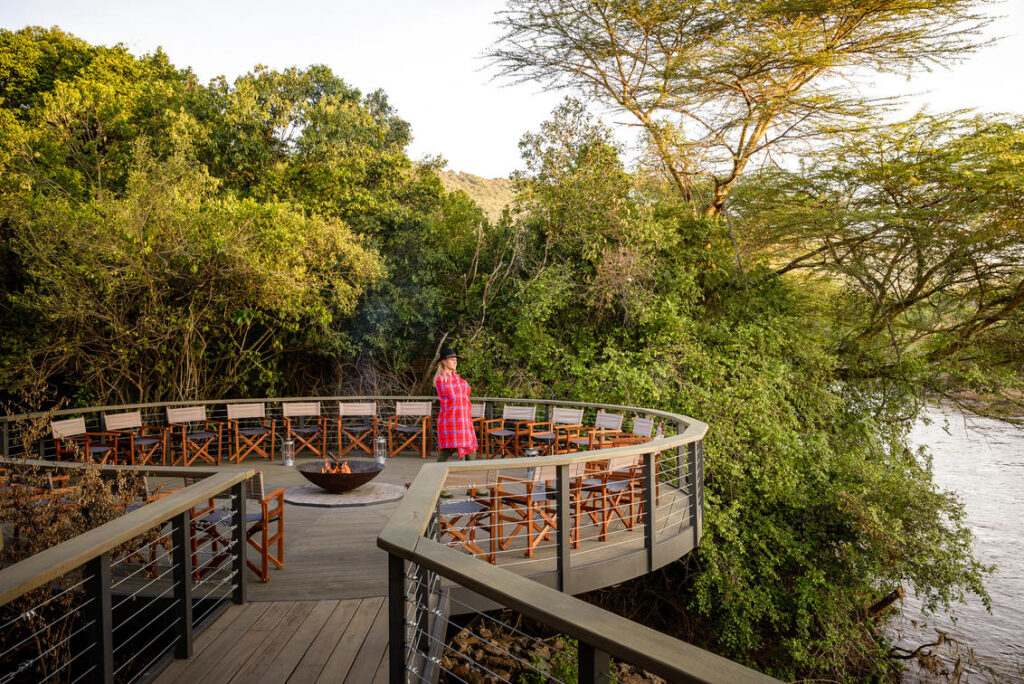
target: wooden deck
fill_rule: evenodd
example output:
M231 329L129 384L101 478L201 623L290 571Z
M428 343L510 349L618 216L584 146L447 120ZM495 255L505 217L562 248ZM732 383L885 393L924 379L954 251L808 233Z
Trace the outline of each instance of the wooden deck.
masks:
M387 554L376 547L376 539L399 503L395 502L356 507L326 508L285 504L285 568L271 568L269 583L262 583L250 572L247 606L232 606L197 638L192 659L172 662L156 682L202 682L212 684L235 682L366 682L387 680ZM644 547L642 533L620 530L606 544L586 538L576 562L589 563ZM524 559L520 540L500 557L498 562L521 574L555 571L554 539L539 546L533 560ZM227 464L224 468L256 468L264 472L266 491L308 483L295 469L282 467L281 463L248 459L240 466ZM378 480L401 485L412 481L425 461L409 453L390 460ZM454 494L463 494L468 483L448 481ZM688 524L676 515L675 527Z
M154 680L159 684L190 684L194 682L254 684L295 683L343 683L364 684L388 681L387 646L387 601L381 597L361 599L281 602L256 602L241 606L233 605L196 639L192 659L174 661Z

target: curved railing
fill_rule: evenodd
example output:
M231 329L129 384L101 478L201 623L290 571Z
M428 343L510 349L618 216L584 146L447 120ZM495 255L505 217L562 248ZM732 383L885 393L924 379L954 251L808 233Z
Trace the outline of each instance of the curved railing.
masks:
M709 426L688 416L646 408L533 399L473 398L486 403L487 417L498 416L502 405L537 405L539 420L544 420L552 406L585 408L585 423L599 410L653 418L662 424L665 434L648 442L600 450L542 457L424 464L378 538L378 546L389 553L390 681L434 681L446 670L444 637L453 615L509 608L578 640L575 658L580 681L600 681L607 673L609 655L674 681L748 681L766 679L754 671L573 598L576 594L643 575L685 555L699 544L703 514L703 439ZM388 416L397 400L436 400L432 397L336 396L154 403L61 410L46 416L51 419L85 416L88 429L100 430L100 414L139 409L146 423L163 425L161 414L168 407L206 405L211 419L222 419L226 403L263 402L272 417L282 401L319 401L328 411L332 402L377 401L380 415ZM620 492L601 491L598 463L618 462L636 458L627 503ZM30 416L0 416L0 456L12 452L13 424ZM472 529L461 529L457 513L470 503L480 513ZM539 481L528 476L538 468L552 475L539 498L527 489ZM44 438L31 448L41 458L53 455L52 440ZM439 497L444 488L478 491L447 501ZM524 511L522 504L536 500L538 508ZM460 542L471 533L473 545Z

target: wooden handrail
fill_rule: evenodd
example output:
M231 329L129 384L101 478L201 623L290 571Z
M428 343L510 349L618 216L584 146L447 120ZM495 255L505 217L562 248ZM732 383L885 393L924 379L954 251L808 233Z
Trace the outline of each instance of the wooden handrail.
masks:
M254 470L218 472L180 490L28 558L0 571L0 606L14 599L49 582L174 517L188 510L254 475ZM197 469L176 469L192 476L198 475Z

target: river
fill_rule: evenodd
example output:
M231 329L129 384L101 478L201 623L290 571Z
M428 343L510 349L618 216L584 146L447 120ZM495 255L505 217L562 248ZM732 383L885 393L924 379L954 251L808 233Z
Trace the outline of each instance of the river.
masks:
M910 437L915 444L927 446L932 454L935 482L943 489L956 492L965 505L969 524L976 537L976 556L982 563L998 565L986 585L992 600L992 614L986 611L980 600L975 599L955 609L955 625L948 617L922 618L919 604L911 596L906 600L902 617L894 622L898 645L911 648L934 641L937 627L973 649L976 662L968 666L962 681L981 682L1024 682L1024 479L1024 430L995 420L964 416L950 406L932 407L925 413L931 424L919 422ZM928 674L915 669L907 673L904 682L935 681Z

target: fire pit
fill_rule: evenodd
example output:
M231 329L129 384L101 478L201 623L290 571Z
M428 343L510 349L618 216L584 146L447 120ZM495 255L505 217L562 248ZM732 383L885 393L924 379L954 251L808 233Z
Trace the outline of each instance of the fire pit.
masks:
M385 465L371 461L361 461L356 460L343 462L351 472L337 471L325 472L324 462L308 462L295 466L303 476L313 484L333 493L343 493L356 488L370 481L382 471Z

